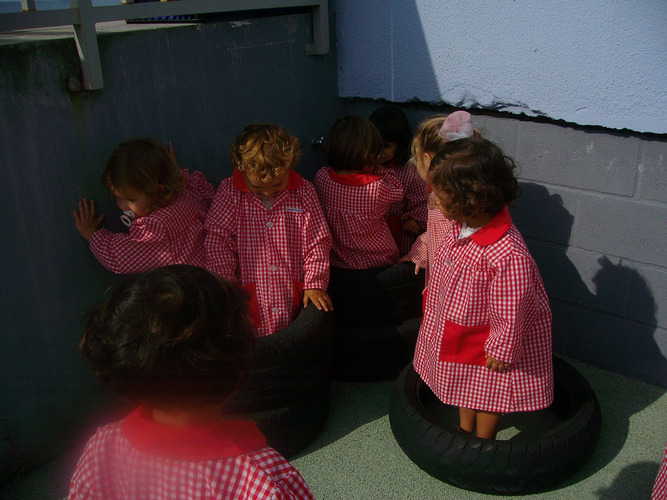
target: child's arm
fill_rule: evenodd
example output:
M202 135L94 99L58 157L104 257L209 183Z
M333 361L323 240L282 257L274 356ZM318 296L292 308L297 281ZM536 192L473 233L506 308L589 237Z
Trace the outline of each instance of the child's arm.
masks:
M493 369L494 361L509 364L515 364L523 355L523 340L527 331L532 325L538 309L537 284L535 280L535 265L529 257L518 255L514 255L504 259L499 263L491 283L489 294L489 315L491 330L485 345L486 356L492 360L487 360L487 367Z
M415 168L407 164L404 168L411 168L410 175L404 186L404 197L405 199L403 217L404 222L403 229L415 235L421 233L425 228L428 215L428 198L429 194L427 190L424 182L418 175Z
M219 187L205 221L206 235L205 240L206 268L228 280L237 280L238 258L238 252L236 238L236 209L237 205L231 197L231 179L225 179Z
M96 218L95 209L95 204L94 200L89 201L85 198L79 202L79 207L77 212L76 208L73 213L77 230L86 241L90 241L92 235L99 227L104 217L104 213Z
M426 269L428 264L428 233L424 231L417 239L410 250L408 254L400 259L399 262L413 262L415 265L415 274L418 274L421 268Z
M304 259L304 307L309 299L320 309L332 310L333 306L330 298L326 292L328 286L330 269L329 256L332 246L332 237L327 222L312 184L304 182L303 189L303 204L309 215L304 230L304 247L303 251Z

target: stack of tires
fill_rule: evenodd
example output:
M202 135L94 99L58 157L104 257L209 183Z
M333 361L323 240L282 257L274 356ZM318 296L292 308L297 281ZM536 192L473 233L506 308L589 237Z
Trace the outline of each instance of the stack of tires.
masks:
M399 263L391 266L362 270L351 270L332 267L328 292L334 304L334 333L336 349L331 375L337 380L356 381L388 380L396 377L405 365L412 360L422 314L422 292L424 288L424 271L414 275L414 263Z
M276 449L285 457L293 456L309 444L323 428L329 412L330 394L330 378L329 374L334 352L332 314L317 309L313 304L309 304L288 328L267 336L258 338L256 344L253 365L243 380L237 393L225 403L224 414L234 418L255 421L266 437L268 445Z

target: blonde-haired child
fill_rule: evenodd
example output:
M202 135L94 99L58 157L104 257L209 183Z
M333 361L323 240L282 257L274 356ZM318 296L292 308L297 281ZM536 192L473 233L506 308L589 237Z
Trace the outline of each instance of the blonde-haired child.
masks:
M507 206L518 194L518 183L513 172L515 165L495 144L477 137L448 141L431 159L428 174L436 204L450 224L434 257L424 315L418 338L413 364L416 371L442 402L459 407L460 430L465 433L476 433L479 438L495 439L502 413L535 411L549 406L553 399L553 380L550 305L539 271L519 231L513 224Z
M128 233L116 233L100 226L104 215L97 216L94 200L82 199L74 213L75 225L82 237L87 241L93 254L104 267L118 274L133 273L172 264L204 265L204 220L214 192L213 188L202 173L179 168L172 154L155 138L145 137L122 142L112 152L102 178L103 183L115 197L117 205L123 212L121 219L130 228Z
M270 124L251 124L246 127L233 143L231 154L234 170L232 176L221 181L205 223L207 233L205 243L207 268L228 279L237 280L251 295L251 314L258 336L268 335L286 327L293 321L298 310L311 302L319 309L331 310L333 306L326 291L329 280L329 254L331 247L331 236L313 185L293 170L300 157L299 140L280 127Z
M329 166L324 167L317 172L314 183L333 236L332 266L347 269L369 269L395 264L399 256L398 248L387 223L386 216L392 204L401 201L403 197L403 187L391 170L378 170L383 148L382 137L373 123L366 117L351 115L336 120L324 144L324 152Z

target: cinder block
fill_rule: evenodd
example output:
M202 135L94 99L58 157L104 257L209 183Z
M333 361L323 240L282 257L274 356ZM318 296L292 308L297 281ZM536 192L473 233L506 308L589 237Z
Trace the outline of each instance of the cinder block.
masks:
M623 256L633 261L667 267L667 232L664 225L667 220L667 206L659 206L616 197L588 194L581 194L578 209L575 215L571 245L609 255Z
M578 193L573 191L552 186L544 186L536 183L520 180L520 186L521 192L519 198L512 203L515 207L511 208L511 214L514 222L524 237L551 242L563 245L569 244L573 225Z
M667 269L632 263L634 271L629 284L628 295L628 318L649 324L656 324L663 328L667 328ZM666 336L664 353L667 357L667 338Z
M507 155L516 160L519 132L519 120L480 115L473 115L472 121L476 128L481 132L482 136L498 145L503 151Z
M634 192L636 169L639 157L640 141L636 138L613 134L580 130L558 125L530 122L519 122L519 139L516 159L520 165L522 178L551 184L626 196L632 196Z
M651 200L661 202L667 202L667 141L653 140L649 141L642 141L641 153L639 165L639 175L637 192L637 196L644 200Z

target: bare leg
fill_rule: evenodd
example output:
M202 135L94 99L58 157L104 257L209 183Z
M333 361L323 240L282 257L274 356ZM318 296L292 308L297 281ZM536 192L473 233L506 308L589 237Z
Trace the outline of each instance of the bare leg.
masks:
M477 411L476 414L476 421L477 435L479 438L490 439L495 439L498 429L502 414L493 412Z
M471 409L459 407L459 412L460 422L459 426L462 431L470 433L474 433L476 428L476 416L477 412Z

